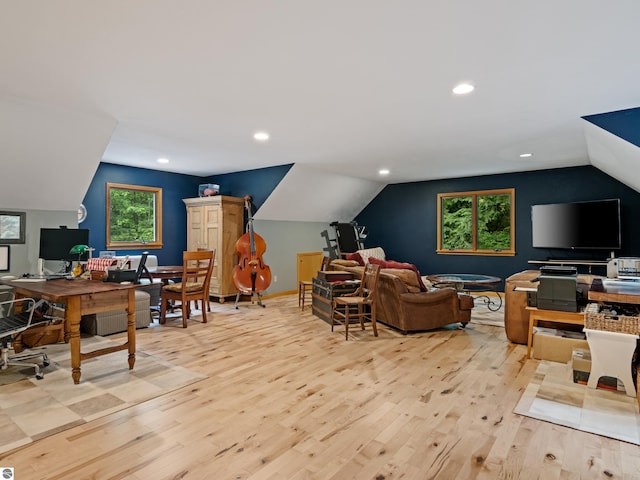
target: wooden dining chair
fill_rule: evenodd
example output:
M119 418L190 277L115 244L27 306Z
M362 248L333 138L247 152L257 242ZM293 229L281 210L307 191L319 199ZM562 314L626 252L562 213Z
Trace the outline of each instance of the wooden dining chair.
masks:
M362 330L365 330L364 321L366 320L370 321L374 332L374 336L378 336L376 320L376 302L378 282L380 266L376 264L368 264L365 267L364 273L359 287L354 293L334 297L331 319L331 331L333 332L335 324L343 324L345 328L345 337L348 341L348 331L351 320L359 320Z
M162 293L160 323L163 324L166 322L166 311L170 301L181 301L183 328L187 328L187 321L190 316L190 301L201 301L203 306L202 311L202 322L207 323L207 309L203 307L209 299L209 286L214 262L215 250L208 250L204 251L183 251L183 266L182 281L178 283L174 283L163 286Z
M312 279L308 280L300 280L298 288L298 306L301 307L301 310L304 310L305 301L307 292L312 292ZM321 264L320 271L325 271L327 270L331 260L329 256L324 256Z
M207 297L206 307L207 311L207 312L211 312L211 310L210 297ZM198 246L197 251L204 251L213 250L214 252L214 264L215 262L215 249L212 249L199 247ZM196 308L200 308L198 306L198 302L196 300ZM210 286L207 286L207 291L209 287ZM204 310L204 305L202 307Z

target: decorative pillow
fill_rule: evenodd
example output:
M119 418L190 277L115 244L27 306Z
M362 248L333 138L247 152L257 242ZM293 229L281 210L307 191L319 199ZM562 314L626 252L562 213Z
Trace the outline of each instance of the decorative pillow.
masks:
M417 293L421 291L421 287L415 274L412 270L408 269L381 268L381 272L391 274L399 278L405 285L408 291L412 293Z
M380 247L376 247L372 248L364 249L356 252L360 255L363 261L362 265L366 264L369 258L375 258L380 260L384 260L386 259L384 250Z
M378 264L381 268L394 269L401 269L412 270L416 279L418 285L421 291L428 291L427 287L423 283L421 276L416 266L409 263L393 261L379 260L374 257L369 257L369 262L373 264Z
M331 261L331 265L332 264L348 267L361 266L359 262L355 260L335 259Z
M365 263L362 256L357 252L353 252L355 253L350 253L346 254L345 259L346 260L356 261L360 266L364 266L366 264Z

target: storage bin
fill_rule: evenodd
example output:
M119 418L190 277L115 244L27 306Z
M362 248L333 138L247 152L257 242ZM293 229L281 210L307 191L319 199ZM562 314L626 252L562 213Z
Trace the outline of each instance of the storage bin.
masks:
M595 303L589 303L585 310L585 329L597 330L638 335L640 334L640 316L618 315L602 311L602 305Z

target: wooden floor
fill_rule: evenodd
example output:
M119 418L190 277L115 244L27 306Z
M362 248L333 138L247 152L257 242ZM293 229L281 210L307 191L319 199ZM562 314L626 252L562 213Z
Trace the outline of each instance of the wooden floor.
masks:
M207 325L191 322L187 329L179 328L179 321L138 331L138 349L207 375L208 379L142 404L49 437L0 457L0 466L16 467L16 480L35 479L341 479L640 479L640 447L513 414L513 410L539 361L526 359L526 346L508 343L502 327L471 324L465 329L453 328L405 336L381 326L379 338L353 327L354 337L346 342L342 330L331 333L330 326L312 315L309 307L301 314L294 295L264 300L266 308L244 304L236 311L231 303L215 304Z

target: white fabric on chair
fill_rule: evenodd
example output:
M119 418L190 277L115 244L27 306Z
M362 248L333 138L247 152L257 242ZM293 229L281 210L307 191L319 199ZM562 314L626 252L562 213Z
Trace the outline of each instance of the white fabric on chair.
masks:
M355 253L361 254L360 255L365 264L368 263L368 258L373 257L379 260L386 260L385 253L382 247L374 247L370 248L359 250Z

